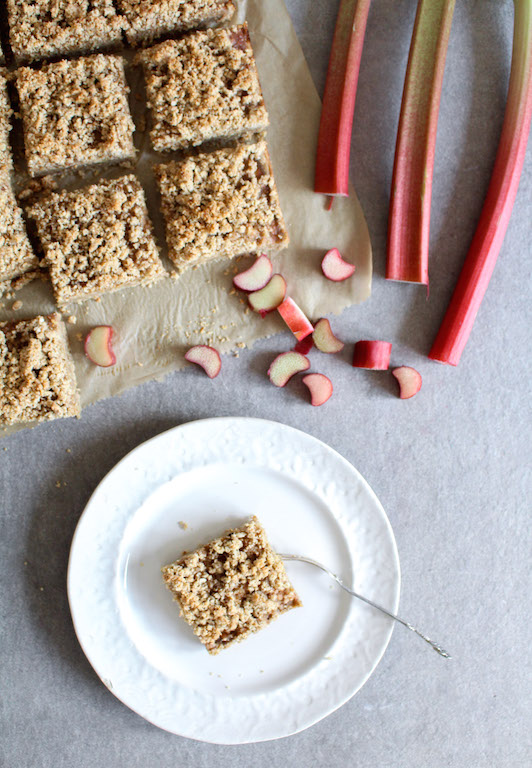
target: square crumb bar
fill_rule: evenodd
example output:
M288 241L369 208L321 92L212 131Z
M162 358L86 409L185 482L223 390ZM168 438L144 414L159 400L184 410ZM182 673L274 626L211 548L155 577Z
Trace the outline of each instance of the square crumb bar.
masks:
M79 416L80 404L75 377L74 367L68 348L65 326L58 314L14 322L0 323L0 425L6 426L18 423L40 422L62 417Z
M17 203L15 196L12 190L8 173L5 171L0 174L0 283L14 279L38 267L38 260L31 247L27 234L21 210Z
M218 29L190 34L178 40L166 41L143 52L140 56L145 74L148 104L152 117L151 142L156 151L171 151L217 139L232 139L266 130L268 119L246 24L228 29Z
M10 118L12 113L10 106L7 89L7 83L5 78L0 73L0 174L11 171L12 165L12 160L9 141L9 135L11 128Z
M287 245L289 240L282 214L266 143L259 143L192 156L182 160L154 166L161 195L170 258L178 269L194 264L199 264L221 258L229 259L241 254L258 252L264 249L279 249Z
M151 41L167 34L209 26L227 21L234 14L235 8L233 0L117 0L118 9L126 16L128 24L126 32L129 42L134 44Z
M158 255L142 187L134 175L129 175L118 179L103 181L83 189L54 193L29 207L27 212L36 222L39 236L45 252L45 263L48 267L55 299L58 305L86 300L127 287L149 284L166 274Z
M99 50L121 45L124 21L116 12L112 0L30 0L7 0L10 31L10 44L18 63L48 58Z
M180 606L182 616L209 652L214 655L224 648L243 639L266 626L284 612L302 605L288 578L281 558L272 550L265 533L257 518L253 518L240 528L231 530L192 553L169 565L162 568L163 578L167 586Z
M129 109L123 60L120 56L98 54L72 61L64 60L43 66L40 70L23 67L17 71L17 84L23 121L26 158L30 175L35 176L102 163L120 162L135 157L133 141L134 124Z

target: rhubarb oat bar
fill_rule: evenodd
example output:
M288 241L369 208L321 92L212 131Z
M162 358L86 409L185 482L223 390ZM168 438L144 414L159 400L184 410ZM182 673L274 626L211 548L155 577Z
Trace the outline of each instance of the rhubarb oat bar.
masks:
M40 422L62 417L78 416L80 412L79 394L77 390L73 362L70 356L64 324L58 314L47 316L38 316L28 320L0 323L0 426L7 426L19 423Z
M73 61L65 60L43 66L39 71L24 66L17 71L17 84L23 121L25 150L29 173L34 176L103 163L121 162L135 157L133 141L134 124L129 109L123 59L119 56L98 54Z
M16 59L19 63L116 47L121 44L124 21L116 12L112 0L30 0L7 0L11 47Z
M14 279L38 267L38 260L31 247L27 234L21 210L18 205L10 183L9 174L5 171L0 174L0 283Z
M9 140L9 135L11 128L10 118L12 113L10 106L7 89L7 83L4 76L0 73L0 174L6 171L9 172L12 168L12 161Z
M79 190L54 193L29 207L28 214L36 221L39 237L45 252L45 264L48 268L56 302L59 306L72 302L78 302L129 287L149 284L166 274L159 257L148 214L143 189L135 176L130 175L118 179L103 181Z
M165 41L143 52L140 56L145 74L148 104L152 116L151 140L156 151L170 151L201 144L206 141L222 139L227 140L264 131L268 125L268 116L262 94L247 27L246 23L236 27L192 33L178 40Z
M190 554L162 568L163 579L181 608L180 614L205 646L208 652L214 655L231 644L242 640L266 626L284 612L302 605L288 578L281 558L272 550L265 533L257 518L253 518L240 528L233 529Z
M288 237L281 210L269 156L265 142L239 146L235 149L225 149L189 157L182 160L154 166L161 195L170 258L178 269L222 258L229 259L241 254L257 252L266 249L280 249L288 244Z
M170 33L181 32L201 27L211 26L229 20L234 13L235 7L233 0L117 0L117 5L120 11L126 16L128 23L126 31L129 42L135 44L154 40Z

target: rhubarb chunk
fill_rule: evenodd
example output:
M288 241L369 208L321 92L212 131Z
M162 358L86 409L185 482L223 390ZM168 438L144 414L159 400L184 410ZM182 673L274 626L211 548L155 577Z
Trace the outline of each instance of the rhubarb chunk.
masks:
M409 366L401 366L392 370L392 374L396 379L399 385L399 397L402 399L409 399L420 391L422 384L422 378L418 371Z
M220 372L222 363L221 358L217 350L207 345L198 345L189 349L185 355L185 359L200 366L211 379L216 377Z
M249 294L248 299L250 305L253 310L259 313L263 316L269 312L275 310L284 300L286 293L286 282L281 274L274 274L266 285L262 289L253 292Z
M314 406L320 406L326 402L331 396L333 392L333 387L332 383L328 377L320 373L312 373L304 376L302 380L309 390L311 395L311 404Z
M330 354L340 352L344 347L344 343L339 340L332 332L329 320L325 318L321 318L316 324L312 337L314 344L319 351Z
M312 334L314 328L306 316L296 303L288 296L277 308L279 313L298 341L303 339Z
M95 364L101 367L108 367L113 366L116 362L116 357L112 348L113 330L112 326L96 326L87 334L84 347L86 356Z
M292 351L283 353L277 356L272 363L268 371L268 375L271 381L275 386L284 387L294 374L307 370L310 366L310 362L307 357L297 352Z
M236 275L233 279L233 284L240 290L248 292L254 292L261 289L266 286L272 275L273 271L273 267L271 261L265 254L261 254L251 266L246 270Z
M384 341L375 341L363 340L356 343L354 349L353 361L352 363L353 367L375 370L387 370L389 366L392 344Z
M326 253L321 264L323 273L330 281L339 282L345 280L352 276L356 268L355 266L344 261L337 248L333 248Z

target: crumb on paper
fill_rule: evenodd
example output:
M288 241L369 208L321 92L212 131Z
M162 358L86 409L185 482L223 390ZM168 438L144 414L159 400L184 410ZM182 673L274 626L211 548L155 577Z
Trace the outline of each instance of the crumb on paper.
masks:
M67 318L67 323L73 325L77 323L77 317L74 315L69 315Z
M21 309L23 305L23 302L20 300L18 300L14 302L11 309L17 311Z
M184 521L179 521L179 527L183 530L187 530L188 528L188 524Z

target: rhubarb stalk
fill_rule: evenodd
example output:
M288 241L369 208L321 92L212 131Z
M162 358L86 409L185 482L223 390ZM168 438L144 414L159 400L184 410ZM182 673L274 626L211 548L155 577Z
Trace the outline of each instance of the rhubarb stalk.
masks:
M349 163L352 127L360 63L367 21L371 0L341 0L335 30L329 63L323 100L319 133L315 175L315 192L333 195L348 195L348 185Z
M506 231L515 199L525 156L532 115L532 0L514 0L515 10L512 61L507 101L501 137L489 187L476 231L444 319L429 354L429 358L451 365L457 365L469 336L496 262Z
M407 67L396 146L390 205L388 236L387 279L424 284L428 285L428 256L432 183L438 116L447 48L455 4L455 0L419 0Z

